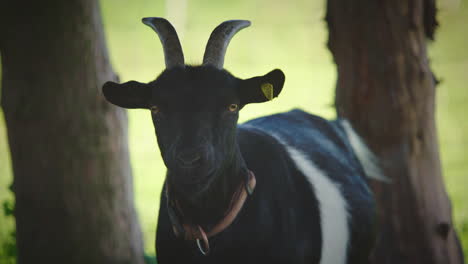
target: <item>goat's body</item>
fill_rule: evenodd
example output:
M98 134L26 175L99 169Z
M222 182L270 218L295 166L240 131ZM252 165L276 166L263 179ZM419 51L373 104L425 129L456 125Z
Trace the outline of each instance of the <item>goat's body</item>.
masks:
M375 217L375 207L373 197L366 183L364 170L354 152L341 121L328 121L298 110L252 120L238 127L238 143L243 157L249 169L255 173L257 186L253 195L249 197L240 213L232 224L222 232L209 239L211 250L209 256L204 256L199 252L195 241L186 241L175 237L168 215L165 195L162 195L157 234L157 249L158 263L316 263L324 264L365 263L374 241Z
M249 21L231 20L219 25L210 36L204 56L203 65L195 66L185 65L181 46L173 26L164 18L144 18L143 22L155 30L163 45L167 68L153 81L147 84L134 81L119 84L106 81L102 91L108 101L120 107L150 109L161 155L168 170L166 181L170 202L162 195L157 232L157 254L159 263L296 263L339 264L366 263L373 243L375 224L375 209L373 197L364 179L365 174L380 179L377 167L372 164L372 155L346 121L328 121L298 110L253 120L237 127L240 108L248 104L270 101L281 93L285 80L285 74L278 68L264 75L245 79L237 78L223 68L224 56L230 40L235 33L251 24ZM191 234L186 236L206 240L204 231L216 233L216 223L227 224L223 219L236 214L243 201L245 192L239 193L239 189L251 173L255 173L256 187L230 225L209 239L211 251L208 256L203 256L194 241L186 241L174 235L173 223L180 235L184 230ZM169 217L168 206L171 210L172 224ZM197 228L201 232L193 232Z

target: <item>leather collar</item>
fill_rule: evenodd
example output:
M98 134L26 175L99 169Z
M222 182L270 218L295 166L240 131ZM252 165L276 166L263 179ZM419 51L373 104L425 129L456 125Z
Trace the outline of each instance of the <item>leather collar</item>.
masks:
M185 240L195 240L201 253L204 255L208 255L210 248L208 238L212 237L226 229L235 219L241 210L248 196L252 194L256 185L256 179L254 173L248 169L247 179L243 183L244 186L240 186L240 195L237 191L233 196L230 206L223 219L207 232L206 233L200 225L188 224L181 222L175 211L177 207L177 201L173 202L169 199L169 191L166 183L166 197L168 202L167 205L169 215L175 235L179 238L183 236ZM203 241L203 247L201 244Z

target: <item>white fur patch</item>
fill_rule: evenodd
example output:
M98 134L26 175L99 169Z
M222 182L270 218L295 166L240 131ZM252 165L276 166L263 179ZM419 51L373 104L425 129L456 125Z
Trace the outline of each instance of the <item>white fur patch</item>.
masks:
M327 177L327 175L322 171L300 151L286 144L276 137L286 149L296 166L306 177L314 189L318 202L318 206L320 214L320 218L322 235L322 240L321 259L320 264L342 264L346 263L347 257L349 238L349 233L347 203L345 199L341 193L340 186Z
M378 164L378 160L377 158L366 145L359 135L355 131L347 120L342 120L341 123L349 140L349 142L354 152L362 166L367 177L377 180L385 182L390 182L391 180L384 175L381 169Z

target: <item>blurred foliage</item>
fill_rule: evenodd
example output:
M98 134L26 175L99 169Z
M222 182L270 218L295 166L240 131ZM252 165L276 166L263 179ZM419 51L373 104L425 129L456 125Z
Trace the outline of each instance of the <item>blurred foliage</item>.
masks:
M16 243L16 232L14 228L7 231L5 237L1 237L0 244L0 263L5 264L11 264L15 263L16 258L17 254ZM14 216L14 204L12 200L5 200L2 205L3 209L2 211L4 218L10 219L12 220Z
M149 256L151 255L145 255L144 258L145 263L148 264L156 264L157 262L156 257L153 255Z
M234 1L194 0L189 1L179 0L164 1L144 0L135 1L111 0L101 0L103 19L111 59L115 70L120 76L121 81L136 80L144 82L153 80L164 68L164 60L161 45L155 33L139 21L144 16L160 16L168 18L175 26L179 33L187 62L194 64L201 62L205 44L212 29L221 22L228 19L250 19L253 25L239 33L230 44L224 66L238 77L245 78L263 74L277 67L282 69L288 77L281 96L272 102L247 106L241 113L241 121L263 115L299 107L328 118L334 118L333 100L336 71L331 55L326 47L327 29L324 21L325 1L240 0ZM432 69L441 81L437 91L437 117L441 155L446 186L452 201L455 225L464 246L465 257L468 255L468 194L465 189L468 184L468 156L464 154L468 141L468 122L464 121L468 109L468 91L466 85L468 81L468 56L466 27L468 23L468 0L440 0L438 18L441 26L436 33L436 40L429 45L429 51ZM129 136L132 166L134 173L136 205L143 231L146 253L154 255L154 240L159 203L159 197L165 170L159 155L149 112L141 110L129 111ZM0 202L14 200L7 188L12 180L10 158L7 151L6 133L2 116L0 112ZM9 244L14 224L11 218L0 215L0 245ZM0 259L6 252L5 248L0 248ZM145 257L151 262L152 257Z

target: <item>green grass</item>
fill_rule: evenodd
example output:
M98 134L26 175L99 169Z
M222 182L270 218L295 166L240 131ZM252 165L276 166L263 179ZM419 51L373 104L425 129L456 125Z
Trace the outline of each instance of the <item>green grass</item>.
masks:
M225 67L239 77L245 78L265 73L277 67L285 72L287 79L282 95L272 102L248 106L241 112L241 121L262 115L288 110L294 107L299 107L328 118L333 118L335 114L332 106L336 72L331 56L326 47L327 34L326 25L323 20L324 8L322 1L318 2L301 0L293 2L258 0L223 1L205 0L193 0L188 2L186 22L178 17L168 17L182 34L181 39L187 62L196 64L201 62L204 46L212 29L223 20L236 18L253 20L252 26L239 33L232 41L226 57ZM437 116L443 171L448 192L452 201L456 227L464 246L464 251L468 256L468 206L464 201L468 200L468 194L464 189L468 184L468 157L464 153L468 140L468 124L465 120L465 115L468 111L468 91L465 86L468 82L468 54L465 28L468 21L468 1L463 1L460 8L454 8L449 4L457 1L442 1L439 19L442 25L436 34L437 41L431 44L429 49L433 69L442 82L438 87ZM115 71L120 75L121 81L136 80L144 82L153 80L165 66L160 42L155 33L139 21L144 16L166 16L166 8L163 1L142 0L137 2L102 0L102 10L109 50ZM154 240L160 192L165 173L148 111L135 110L129 112L130 146L135 188L135 201L143 232L146 252L154 255ZM7 188L11 182L11 168L7 148L4 124L0 117L0 201L13 198ZM13 226L11 219L5 220L0 214L0 243L7 233Z
M7 250L7 245L11 242L11 238L10 234L14 228L14 221L13 217L4 215L3 204L8 201L9 202L13 202L14 198L13 193L8 189L12 182L11 175L11 163L7 145L6 134L3 117L3 113L0 108L0 263L9 264L12 260L8 256Z
M466 147L468 147L468 123L465 116L468 111L468 58L466 26L468 22L468 0L463 0L458 8L449 5L457 1L446 1L441 4L438 18L441 25L436 34L436 41L430 45L429 51L433 70L441 82L437 89L436 114L438 125L440 149L444 177L447 190L452 202L453 216L455 226L461 241L466 261L468 261L468 208L466 187L468 186L468 155L466 155Z

